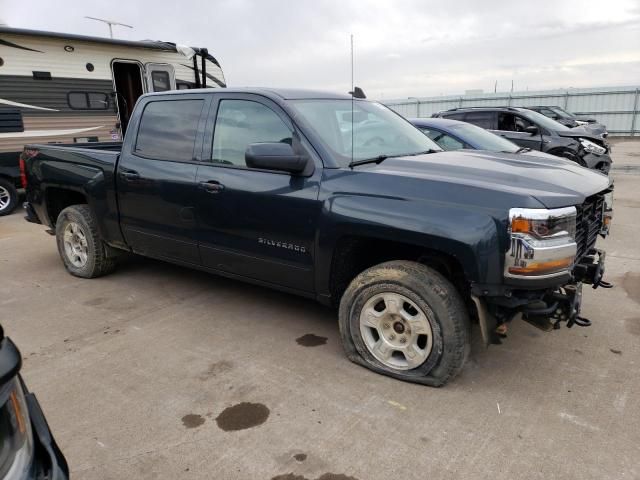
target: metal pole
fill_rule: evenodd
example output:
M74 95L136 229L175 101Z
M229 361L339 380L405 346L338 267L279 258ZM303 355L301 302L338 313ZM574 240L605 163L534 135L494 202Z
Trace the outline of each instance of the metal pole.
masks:
M566 110L568 107L568 103L569 97L570 95L568 90L565 95L564 102L564 107L562 107Z
M416 101L416 117L420 118L420 102L419 98L415 97L408 97L409 101L411 99L415 99Z
M636 118L638 114L639 89L637 87L635 91L634 102L633 113L631 127L631 136L635 136Z

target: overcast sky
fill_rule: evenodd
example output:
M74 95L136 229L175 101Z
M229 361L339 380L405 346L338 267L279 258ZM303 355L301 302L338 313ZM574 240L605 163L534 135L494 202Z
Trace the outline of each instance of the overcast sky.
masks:
M513 78L515 90L640 84L640 0L538 0L534 1L466 0L219 0L198 1L162 0L97 1L87 0L0 0L0 19L11 26L82 34L108 36L107 26L82 18L87 15L115 20L135 26L133 30L116 27L115 36L119 38L163 40L208 48L222 65L229 86L282 86L347 91L350 84L349 34L355 35L356 82L370 97L386 99L461 93L469 89L493 90L496 79L499 91L509 91Z

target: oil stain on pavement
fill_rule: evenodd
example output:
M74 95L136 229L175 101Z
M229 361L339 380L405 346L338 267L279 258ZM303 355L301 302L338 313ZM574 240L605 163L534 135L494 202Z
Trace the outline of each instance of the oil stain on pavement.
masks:
M206 381L217 376L228 372L232 370L234 365L229 361L223 360L210 364L210 365L206 372L205 372L198 377L201 381Z
M184 426L189 429L198 427L202 425L206 420L200 415L194 414L189 414L182 417L182 421Z
M636 302L640 304L640 274L633 272L627 272L622 278L621 284L623 288L629 297Z
M225 431L237 431L255 427L264 423L269 416L270 411L264 404L256 403L243 402L227 408L221 412L216 419L217 426Z
M302 336L296 339L296 343L302 346L309 347L313 347L326 344L327 342L327 337L318 336L314 334L310 333Z

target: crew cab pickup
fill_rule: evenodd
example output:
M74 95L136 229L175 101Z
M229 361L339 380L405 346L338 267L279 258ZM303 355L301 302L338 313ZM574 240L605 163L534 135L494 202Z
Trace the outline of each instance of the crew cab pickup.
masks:
M469 350L470 322L478 321L485 343L498 342L508 322L521 316L544 329L589 322L580 316L581 284L603 285L604 253L596 248L596 238L609 230L612 185L608 177L561 158L530 159L515 154L472 151L445 152L403 118L378 103L348 96L296 90L228 89L219 91L199 90L143 95L136 105L122 147L93 145L90 149L59 145L27 145L22 155L27 185L27 220L47 225L55 236L64 267L73 275L90 278L111 272L123 250L310 297L339 308L340 335L350 360L396 378L440 387L461 371Z

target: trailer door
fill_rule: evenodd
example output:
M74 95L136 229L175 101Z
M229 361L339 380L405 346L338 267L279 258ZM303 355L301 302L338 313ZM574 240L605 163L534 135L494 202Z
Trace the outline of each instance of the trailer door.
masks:
M146 69L147 81L149 88L147 89L151 92L159 92L172 90L176 89L175 75L173 66L168 64L148 63L145 65Z

